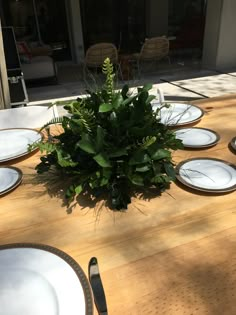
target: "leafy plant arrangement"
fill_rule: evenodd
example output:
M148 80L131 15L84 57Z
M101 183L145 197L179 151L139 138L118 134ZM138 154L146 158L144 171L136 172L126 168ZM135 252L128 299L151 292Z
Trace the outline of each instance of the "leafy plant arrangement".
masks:
M47 139L35 144L42 152L46 150L46 155L41 157L41 162L36 168L39 173L47 172L53 167L69 178L71 183L67 189L65 195L70 204L79 194L86 193L96 197L103 192L108 193L107 197L110 202L110 208L116 210L127 209L127 205L131 202L131 192L141 187L156 187L159 194L169 187L171 181L175 180L175 173L171 156L171 151L182 147L182 142L175 138L174 132L160 122L159 109L154 112L150 103L156 97L148 94L152 86L148 85L138 89L136 94L130 93L129 88L126 84L121 91L115 91L113 67L109 59L105 59L102 72L107 76L104 86L95 92L90 92L86 98L80 98L64 106L70 115L53 120L42 128L48 130L49 124L60 123L64 132L56 136L49 135Z

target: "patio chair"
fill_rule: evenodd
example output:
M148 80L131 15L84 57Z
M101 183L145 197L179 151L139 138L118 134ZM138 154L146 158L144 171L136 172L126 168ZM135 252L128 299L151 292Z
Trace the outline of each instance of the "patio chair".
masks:
M162 36L164 37L155 37L147 39L146 39L141 48L141 49L140 53L137 53L133 54L133 60L137 66L138 73L139 79L141 75L141 68L140 70L141 63L148 62L157 62L165 58L167 58L167 59L170 65L169 48L169 41L166 37Z
M89 71L89 69L95 69L97 73L97 70L102 68L105 58L109 58L111 62L114 66L121 76L122 79L122 75L118 58L118 51L116 47L116 46L111 43L99 43L91 46L90 46L86 52L83 71L84 79L86 79L86 71Z
M59 117L56 105L49 108L46 106L30 106L22 107L7 109L0 110L0 129L17 128L39 128L41 127L53 119Z

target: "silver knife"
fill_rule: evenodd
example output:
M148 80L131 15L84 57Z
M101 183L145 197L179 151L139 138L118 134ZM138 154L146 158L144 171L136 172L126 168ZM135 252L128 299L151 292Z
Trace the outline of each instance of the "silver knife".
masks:
M106 300L105 294L102 282L99 271L97 258L96 257L92 257L89 262L88 268L89 278L89 279L93 293L94 299L95 304L99 315L108 315Z

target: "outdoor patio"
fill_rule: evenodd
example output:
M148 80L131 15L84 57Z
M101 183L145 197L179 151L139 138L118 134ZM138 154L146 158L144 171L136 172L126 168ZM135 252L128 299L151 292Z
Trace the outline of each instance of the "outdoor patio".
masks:
M135 71L131 79L126 81L119 79L117 86L118 88L126 83L131 87L141 86L147 83L152 83L155 93L157 86L163 90L166 100L172 101L189 102L199 99L218 96L235 93L236 79L236 68L230 69L226 69L221 72L203 68L199 59L187 58L182 58L178 57L173 59L169 66L168 63L162 62L153 69L145 68L140 79ZM102 84L101 76L94 76L92 80L88 76L86 82L83 77L83 70L82 66L63 62L58 64L58 84L52 84L44 81L42 86L29 85L27 89L29 100L29 105L45 104L49 104L58 100L65 100L76 99L79 95L83 95L88 88L92 89L97 85Z

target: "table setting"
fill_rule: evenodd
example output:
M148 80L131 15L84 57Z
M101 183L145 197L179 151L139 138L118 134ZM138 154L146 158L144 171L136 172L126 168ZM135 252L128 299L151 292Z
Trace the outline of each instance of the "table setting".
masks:
M37 130L25 128L11 128L7 129L0 129L0 163L10 164L15 160L22 157L26 157L36 150L29 150L29 146L36 142L41 141L43 137L42 133L38 132ZM23 174L21 170L16 167L6 166L0 165L0 176L1 180L0 185L0 195L3 195L15 189L21 183Z
M101 314L107 312L103 307L108 302L110 314L119 314L124 307L128 314L153 313L161 314L167 313L172 300L173 310L168 312L173 315L177 306L182 310L195 310L198 306L204 315L205 303L199 303L200 297L195 295L197 287L207 299L209 293L214 299L214 305L220 309L221 304L217 299L219 291L222 297L227 290L221 276L228 279L224 273L227 269L225 264L234 253L235 200L235 152L232 148L235 144L235 126L232 114L235 110L236 96L228 96L197 101L183 106L184 120L181 120L181 108L178 104L177 118L168 128L172 129L183 143L183 148L175 151L172 156L175 164L176 181L161 197L154 194L141 197L132 196L132 202L128 211L111 212L102 201L97 208L94 201L85 203L82 195L81 201L74 204L73 210L69 215L66 207L57 195L50 194L50 190L42 183L35 185L31 179L36 176L35 169L42 155L38 149L33 152L1 163L2 167L21 169L23 176L22 184L8 194L2 193L0 212L1 253L7 250L20 250L21 254L26 249L30 249L29 240L33 245L28 257L37 257L38 262L45 259L60 261L56 266L60 272L60 279L64 272L59 266L65 264L75 276L74 280L78 280L72 261L79 262L79 267L83 270L88 270L88 276L85 282L80 279L76 286L82 301L79 306L74 302L75 308L86 306L92 295ZM28 265L33 268L34 278L51 298L48 304L54 315L63 308L58 301L60 287L50 282L42 267L34 269L33 262ZM23 277L16 271L23 266L11 257L15 254L11 251L10 255L2 254L4 270L9 273L9 268L13 267L15 275L20 283ZM100 290L100 296L105 297L100 305L96 299L92 283L97 287L99 271L93 256L98 257L102 267L102 278L105 290ZM193 298L186 299L177 294L178 288L193 286ZM8 277L9 281L5 278L6 288L11 287L2 303L6 303L16 291L11 285L15 278ZM13 173L9 182L4 184L4 190L17 178L18 182L22 180L21 174L14 170L5 170ZM186 109L196 107L197 115L186 115ZM213 277L201 286L201 280L194 282L194 275L199 279ZM31 277L28 266L24 271L26 277ZM87 287L90 282L88 295L84 293L84 286ZM4 247L16 243L19 248ZM204 260L209 268L202 266L198 267ZM207 284L212 284L213 289L209 288L205 291ZM165 304L166 294L170 302ZM46 252L38 256L40 250ZM43 292L40 298L46 299ZM12 261L12 265L7 263L8 259ZM171 114L164 113L165 118ZM46 248L50 246L59 250ZM27 291L31 295L31 287ZM155 268L151 267L154 260ZM218 272L222 263L221 273ZM212 261L212 255L216 261Z
M34 243L15 243L0 245L0 314L8 315L19 314L31 315L44 314L51 315L62 314L71 314L90 315L94 314L93 299L95 300L95 304L99 315L103 315L108 314L105 295L101 278L99 271L97 258L91 258L88 264L88 278L78 263L74 259L64 252L52 246ZM21 183L23 179L23 171L19 168L10 164L17 164L30 158L39 149L30 147L44 138L43 133L35 129L25 128L10 128L8 129L0 129L0 197L6 197L7 194L15 190Z
M98 266L98 262L96 257L92 257L88 264L88 268L89 280L80 266L70 255L52 246L42 244L28 243L14 243L12 244L0 245L0 277L1 281L0 288L0 314L9 315L17 314L32 315L30 314L39 315L41 314L54 315L58 314L63 315L94 315L93 300L95 300L95 304L99 315L106 315L108 314L105 294Z
M166 102L162 91L159 87L157 91L158 98L158 102L154 101L152 105L153 106L153 110L160 109L160 114L161 122L175 129L176 138L181 139L185 149L190 149L199 150L208 148L217 145L220 139L220 135L216 132L208 128L194 127L186 127L186 125L199 122L203 118L204 120L204 111L197 106L189 104ZM236 188L236 165L220 159L205 157L203 156L185 160L180 162L176 167L176 177L183 185L195 190L211 193L222 193L234 191ZM232 149L236 149L236 136L229 142Z

